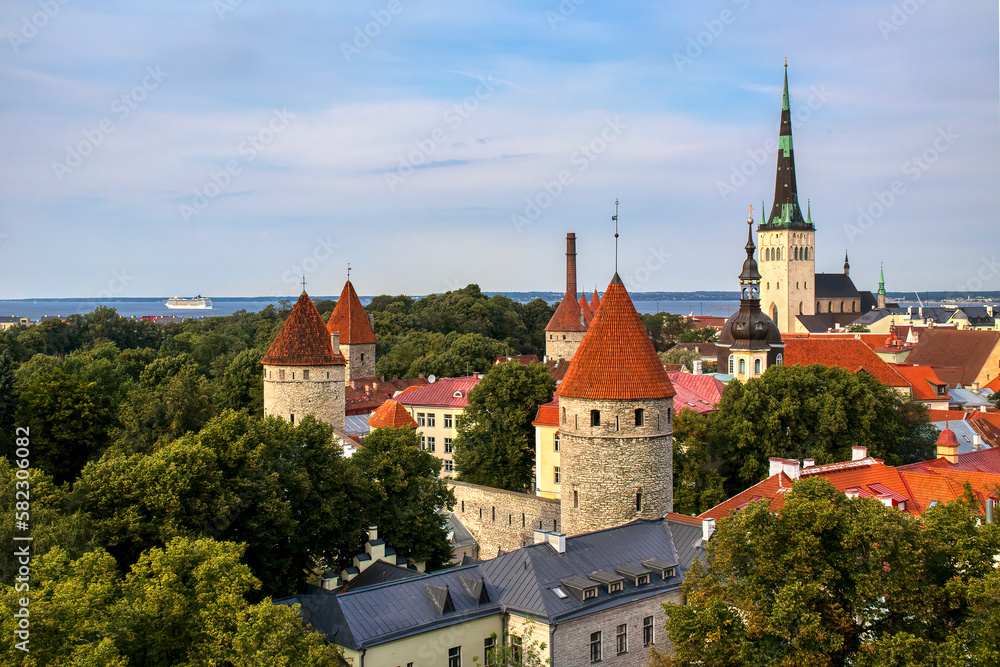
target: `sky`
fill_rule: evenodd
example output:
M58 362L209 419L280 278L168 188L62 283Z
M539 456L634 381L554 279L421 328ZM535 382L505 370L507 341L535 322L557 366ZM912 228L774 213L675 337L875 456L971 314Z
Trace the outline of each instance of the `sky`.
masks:
M311 295L339 294L348 272L360 295L438 293L476 283L485 291L563 291L565 234L577 233L579 286L603 290L615 272L614 203L619 201L618 271L630 291L737 290L749 207L772 203L783 70L787 57L799 197L816 224L816 271L840 272L846 248L858 289L876 290L880 264L884 264L887 290L1000 290L1000 47L997 2L928 0L810 2L731 0L696 2L503 1L467 3L402 0L335 2L236 0L154 3L53 0L8 0L0 12L0 298L204 295L217 296L297 295L303 273Z

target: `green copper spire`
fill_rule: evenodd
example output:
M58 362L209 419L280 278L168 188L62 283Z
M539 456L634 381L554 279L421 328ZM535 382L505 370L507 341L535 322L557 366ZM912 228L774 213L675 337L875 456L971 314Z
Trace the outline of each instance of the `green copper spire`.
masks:
M812 224L811 215L811 200L807 199L807 216L806 223L811 225Z
M877 294L884 296L886 293L885 288L884 273L884 269L880 264L880 277L878 290Z
M787 59L786 57L784 68L784 87L783 92L782 111L790 111L789 95L788 90L787 67Z

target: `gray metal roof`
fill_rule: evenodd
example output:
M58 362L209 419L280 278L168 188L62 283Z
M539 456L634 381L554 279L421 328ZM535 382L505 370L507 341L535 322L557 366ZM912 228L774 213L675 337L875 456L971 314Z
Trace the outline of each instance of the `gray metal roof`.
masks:
M949 389L950 403L957 403L962 405L966 408L978 408L982 406L992 407L992 403L988 401L986 397L971 389L961 388ZM991 396L993 393L986 389L987 396Z
M685 572L689 571L695 557L705 561L705 549L702 543L702 526L674 520L667 516L665 522L673 537L673 541L677 552L677 559L679 567Z
M855 298L859 298L860 295L849 275L841 273L816 273L814 282L815 288L815 295L817 299Z
M639 520L618 527L566 538L566 553L558 553L548 542L525 547L483 563L483 570L500 592L506 609L553 621L576 615L589 613L633 599L656 594L679 586L680 579L675 577L665 581L655 574L650 577L650 583L638 586L626 578L621 592L608 593L606 587L599 587L597 597L585 601L573 595L560 599L552 590L571 577L588 578L591 573L600 571L613 572L614 567L626 563L640 568L643 560L657 557L674 564L678 562L671 534L664 521Z
M948 422L932 422L933 426L942 431L947 427L954 433L959 444L958 454L967 454L977 450L973 450L974 436L978 434L966 420L953 420ZM983 444L982 449L988 449L989 445Z
M360 415L347 415L345 418L345 426L344 431L351 435L367 435L371 431L368 425L368 421L372 413Z

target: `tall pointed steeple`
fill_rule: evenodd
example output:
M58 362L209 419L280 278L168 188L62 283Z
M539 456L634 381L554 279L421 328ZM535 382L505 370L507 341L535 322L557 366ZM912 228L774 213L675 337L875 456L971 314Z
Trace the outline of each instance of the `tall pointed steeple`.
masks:
M844 275L850 276L849 275L850 267L848 255L848 251L849 250L845 249L844 271Z
M883 309L885 308L886 294L884 276L884 268L880 266L880 274L879 285L877 294L878 308Z
M774 201L767 225L782 228L811 228L812 224L804 219L798 202L792 136L792 131L786 62L785 67L783 95L779 135L779 144Z

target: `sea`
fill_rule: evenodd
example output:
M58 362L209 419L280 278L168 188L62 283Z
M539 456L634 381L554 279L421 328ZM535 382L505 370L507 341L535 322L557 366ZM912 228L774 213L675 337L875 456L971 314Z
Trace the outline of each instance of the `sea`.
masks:
M57 317L64 318L72 314L84 314L92 311L99 306L114 308L120 316L138 318L145 316L173 316L179 319L230 315L241 310L256 312L270 305L280 307L282 302L294 303L298 296L282 297L211 297L213 308L204 310L190 310L168 309L165 304L168 297L132 297L76 299L72 298L0 299L0 316L26 317L36 322L45 317ZM672 301L666 300L635 300L634 304L638 312L648 314L663 312L684 315L706 315L727 317L739 308L739 300ZM340 295L310 295L314 300L335 299ZM505 293L515 301L526 301L516 293ZM360 300L366 305L373 297L362 296Z

